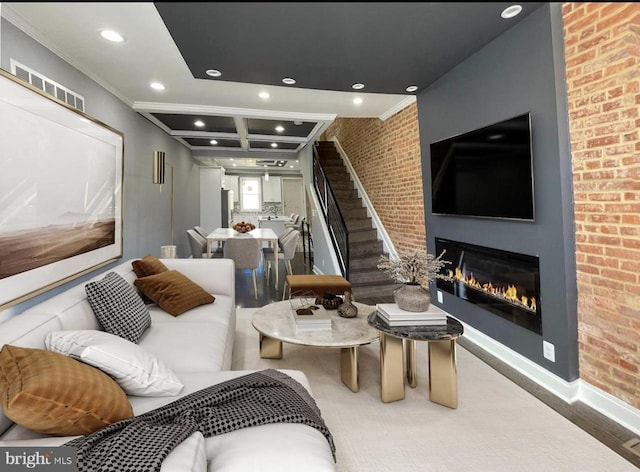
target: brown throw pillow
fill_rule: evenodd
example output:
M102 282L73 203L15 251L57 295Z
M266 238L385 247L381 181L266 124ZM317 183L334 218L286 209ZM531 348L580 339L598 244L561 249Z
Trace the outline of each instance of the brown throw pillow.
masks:
M58 353L41 349L24 348L5 344L0 352L0 402L6 416L23 427L41 433L60 436L68 436L88 434L119 420L133 417L132 408L123 390L112 378L95 368L76 360Z
M137 277L145 277L153 275L167 271L168 269L161 261L151 254L147 254L146 256L141 259L136 260L132 262L132 267Z
M134 280L134 285L140 289L145 295L154 301L165 311L173 316L177 316L197 306L214 302L215 297L207 292L200 286L180 272L175 270L168 270L168 271Z

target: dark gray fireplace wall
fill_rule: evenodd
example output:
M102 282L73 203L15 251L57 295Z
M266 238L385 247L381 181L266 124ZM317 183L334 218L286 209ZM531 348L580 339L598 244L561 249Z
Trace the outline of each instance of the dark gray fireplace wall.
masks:
M435 252L435 236L539 257L542 313L542 336L514 324L443 291L443 304L437 303L436 288L432 286L432 295L435 303L456 317L567 381L578 379L577 318L574 223L573 218L570 151L568 131L561 4L546 4L445 75L417 97L421 147L428 251ZM430 143L507 119L526 112L531 112L535 199L535 222L528 222L431 215ZM555 362L548 361L543 355L543 339L555 346Z

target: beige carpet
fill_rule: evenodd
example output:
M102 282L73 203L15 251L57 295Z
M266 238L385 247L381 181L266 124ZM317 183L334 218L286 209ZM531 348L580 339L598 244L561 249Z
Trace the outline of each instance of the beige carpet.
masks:
M428 397L426 343L418 343L418 385L414 390L407 386L405 400L386 404L380 401L378 343L361 348L359 359L360 392L354 393L340 382L339 350L303 347L285 344L283 360L260 359L258 351L258 335L250 323L254 309L239 309L232 369L284 368L301 370L307 375L318 405L336 443L338 471L360 472L391 471L442 471L587 472L638 471L636 467L462 348L457 346L459 407L454 410L429 402Z

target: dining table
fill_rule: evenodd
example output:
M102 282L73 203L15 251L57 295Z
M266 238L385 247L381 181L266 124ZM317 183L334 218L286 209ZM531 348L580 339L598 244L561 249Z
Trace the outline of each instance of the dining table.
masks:
M238 232L232 228L224 227L216 228L216 229L207 235L207 258L211 258L212 250L212 244L215 242L224 244L225 241L233 238L238 239L255 238L262 242L268 242L273 251L274 263L275 268L274 271L275 285L276 291L278 288L278 253L279 251L278 236L274 230L270 228L259 228L246 232Z

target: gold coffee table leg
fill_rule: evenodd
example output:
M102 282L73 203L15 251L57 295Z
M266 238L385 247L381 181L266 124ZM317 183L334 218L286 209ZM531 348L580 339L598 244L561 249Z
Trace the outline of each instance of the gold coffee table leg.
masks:
M282 342L264 335L260 333L260 357L267 359L282 359L283 351L282 346Z
M352 392L359 392L358 373L358 351L357 347L350 347L348 348L341 348L341 380Z
M403 339L398 338L380 333L380 362L381 384L381 400L386 403L401 400L405 398L404 383Z
M406 356L406 373L407 381L410 387L415 388L417 385L417 374L416 351L416 340L405 340Z
M428 347L429 377L429 397L431 401L452 408L457 408L458 404L457 379L457 373L455 353L455 340L448 341L430 341Z

